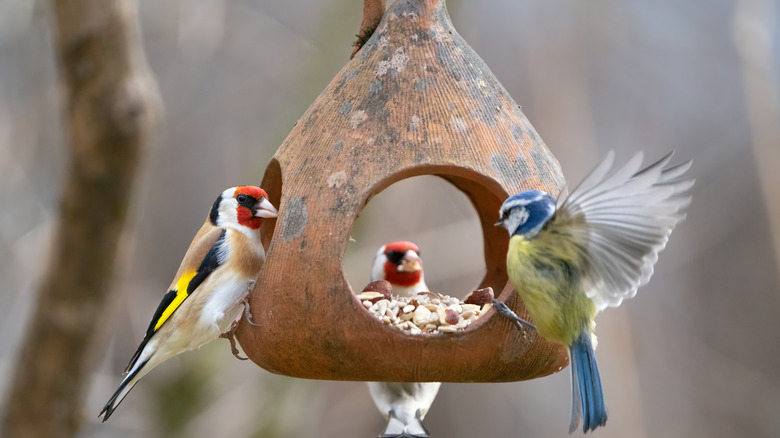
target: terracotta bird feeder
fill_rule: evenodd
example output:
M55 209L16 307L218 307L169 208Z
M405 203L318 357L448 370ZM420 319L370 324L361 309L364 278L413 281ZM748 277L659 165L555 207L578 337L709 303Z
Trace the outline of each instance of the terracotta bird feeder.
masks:
M355 296L365 285L348 284L341 267L352 225L370 198L399 180L420 175L436 175L451 183L471 200L481 222L487 271L481 287L491 286L516 314L527 317L524 306L508 282L504 260L509 241L506 231L494 226L500 205L509 194L534 187L556 194L564 183L558 164L514 101L483 62L453 28L443 0L399 0L387 10L373 35L306 111L268 165L261 185L281 212L278 218L262 225L268 257L249 300L257 327L242 322L237 338L252 361L271 372L302 378L341 380L475 382L495 382L525 380L554 373L567 365L565 350L546 341L531 330L524 333L504 317L491 310L462 332L409 335L372 317Z

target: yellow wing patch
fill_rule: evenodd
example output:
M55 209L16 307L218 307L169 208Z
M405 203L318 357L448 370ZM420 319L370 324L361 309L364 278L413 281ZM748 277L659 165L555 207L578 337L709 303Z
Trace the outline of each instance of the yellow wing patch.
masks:
M162 325L184 301L188 296L187 289L190 282L197 272L195 269L182 274L175 286L176 294L175 298L171 302L165 309L157 321L154 327L155 331L159 329Z

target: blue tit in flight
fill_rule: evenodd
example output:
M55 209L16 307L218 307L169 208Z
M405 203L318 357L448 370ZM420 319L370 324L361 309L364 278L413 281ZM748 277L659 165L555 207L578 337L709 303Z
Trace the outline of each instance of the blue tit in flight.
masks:
M440 382L368 382L369 391L378 409L389 420L379 438L427 438L429 434L422 422L437 394L441 384ZM411 296L430 290L425 283L422 262L417 245L406 240L383 245L378 249L372 266L371 281L385 280L392 284L394 295Z
M679 178L691 167L691 161L668 167L672 153L640 170L643 158L640 152L626 164L609 175L615 156L611 151L602 163L596 167L568 197L560 197L557 201L547 193L537 190L528 190L510 197L501 205L499 224L505 227L510 235L507 263L508 276L523 302L539 334L546 339L564 345L568 348L572 380L572 405L569 434L573 432L582 420L584 434L606 424L607 414L595 354L594 316L607 307L618 307L623 300L634 296L638 288L649 281L659 253L665 246L673 229L685 216L684 211L690 202L689 191L695 180ZM528 324L516 316L505 306L495 306L499 312L512 316L517 322Z
M196 349L221 336L230 340L232 353L240 358L234 343L233 333L242 315L241 309L251 324L247 298L265 258L260 238L260 229L263 219L277 217L278 212L268 200L268 196L263 189L253 186L240 186L225 190L215 201L205 222L194 237L172 282L154 314L143 339L125 370L126 376L98 416L105 422L138 381L156 366L168 359L186 351Z

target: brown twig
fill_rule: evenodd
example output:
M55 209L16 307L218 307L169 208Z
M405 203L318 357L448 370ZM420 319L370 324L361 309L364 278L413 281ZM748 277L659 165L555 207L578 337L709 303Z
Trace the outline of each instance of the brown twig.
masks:
M363 17L359 32L356 36L357 40L353 43L354 49L350 57L350 60L368 40L376 29L382 18L386 8L386 4L385 0L364 0Z
M105 305L110 291L115 261L138 163L159 106L159 93L145 61L137 21L137 7L134 0L51 0L54 44L63 92L64 125L69 143L69 163L61 195L58 224L47 269L43 276L35 308L26 332L6 403L7 409L0 425L0 437L70 437L76 434L82 422L82 400L89 371L94 365L90 350L95 339L102 336L101 323L105 322Z

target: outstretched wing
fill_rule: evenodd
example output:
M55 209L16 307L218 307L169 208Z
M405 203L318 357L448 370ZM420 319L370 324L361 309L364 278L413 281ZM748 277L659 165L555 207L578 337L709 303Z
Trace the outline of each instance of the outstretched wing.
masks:
M555 217L550 225L560 232L568 233L588 257L589 267L585 277L585 292L594 302L599 311L609 306L618 306L624 299L633 297L639 287L647 283L652 275L658 252L664 248L675 225L685 217L684 210L690 202L688 191L694 184L694 179L678 180L692 166L690 161L666 168L672 156L672 152L658 161L640 170L643 157L641 152L636 155L625 165L608 176L614 160L614 153L610 152L607 156L566 199L560 200Z
M162 299L156 310L148 327L144 338L126 368L125 373L130 371L138 359L147 343L152 337L198 287L222 262L220 258L220 248L226 239L226 230L210 226L206 232L206 224L196 236L186 254L173 283Z

